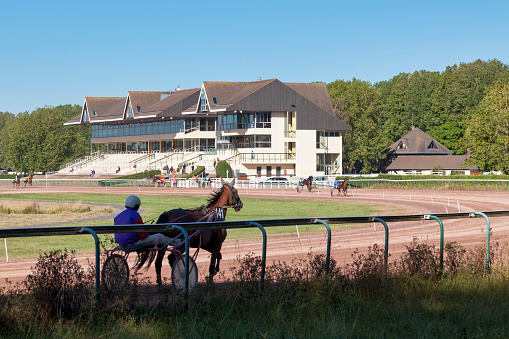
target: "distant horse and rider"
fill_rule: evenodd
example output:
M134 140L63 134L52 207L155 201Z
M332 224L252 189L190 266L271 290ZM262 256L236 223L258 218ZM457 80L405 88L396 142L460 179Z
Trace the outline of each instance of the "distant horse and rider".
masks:
M32 177L29 173L29 175L24 181L23 179L24 185L25 188L28 184L29 187L32 187Z
M27 185L30 187L32 187L32 175L30 174L27 175L29 176L22 180L19 174L17 174L15 178L12 182L13 188L20 188L21 186L22 181L23 183L23 187L26 187Z
M304 186L307 186L309 192L311 192L313 181L313 176L309 176L308 178L303 180L299 181L299 183L297 187L297 192L302 192Z
M334 182L334 186L331 190L331 196L333 196L334 190L337 189L338 189L338 197L342 191L345 197L347 194L348 183L350 179L349 177L345 177L343 181L341 182L340 183L337 179L335 183Z
M13 185L13 189L14 187L19 188L21 184L21 183L19 175L16 175L16 176L12 183Z

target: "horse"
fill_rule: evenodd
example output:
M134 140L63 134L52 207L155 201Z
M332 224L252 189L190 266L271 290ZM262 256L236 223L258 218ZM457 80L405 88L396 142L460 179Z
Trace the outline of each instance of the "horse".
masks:
M24 187L28 186L26 185L28 184L31 188L32 186L32 179L31 177L27 177L23 182L24 182Z
M161 176L159 175L151 175L150 178L152 179L152 183L153 183L155 188L156 184L158 188L159 187L160 187L162 183L165 188L166 186L166 185L165 181L161 181Z
M14 187L19 188L21 183L20 184L20 179L21 178L17 177L13 180L12 185L13 183L13 189Z
M347 192L348 182L350 179L349 177L345 177L343 181L343 182L336 181L334 184L334 186L331 190L331 196L333 196L334 189L338 189L338 196L343 190L343 193L346 197Z
M237 212L244 206L238 195L237 190L234 188L235 178L228 184L221 178L222 186L218 191L213 193L209 199L207 205L203 205L195 209L175 209L162 213L157 220L156 224L173 223L182 223L208 221L214 221L216 215L215 210L217 206L224 209L231 207ZM222 258L221 251L222 245L226 238L227 234L226 229L212 230L208 229L200 230L200 236L193 239L190 243L190 247L197 248L201 248L211 253L209 269L209 279L211 282L213 277L219 270L219 265ZM139 250L137 260L134 266L135 270L139 270L148 260L147 270L155 259L155 265L158 285L162 284L161 273L162 262L166 251L143 250ZM169 238L176 238L181 234L179 230L162 233ZM176 258L172 253L168 257L169 264L172 266ZM226 209L223 214L226 215Z
M309 176L308 178L301 181L299 181L299 185L297 187L297 192L302 192L303 189L306 184L307 187L309 192L311 192L313 179L313 176Z

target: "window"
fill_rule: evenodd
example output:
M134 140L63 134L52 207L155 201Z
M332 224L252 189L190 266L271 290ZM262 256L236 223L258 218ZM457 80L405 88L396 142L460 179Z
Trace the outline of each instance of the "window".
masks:
M94 109L93 114L94 115L92 116L97 117L97 113Z
M141 112L141 106L138 105L136 106L137 112Z
M203 88L202 89L200 96L200 108L202 112L204 112L208 111L208 104L206 96L206 94Z
M271 126L271 112L257 112L256 115L256 128L270 128Z
M89 122L90 120L89 114L87 109L86 111L85 109L84 114L83 121L85 122Z
M257 166L256 172L257 170L257 176L260 177L262 173L262 168L261 166Z
M132 106L130 105L129 104L127 111L126 117L128 118L132 118L133 116Z
M270 148L271 146L271 136L269 135L256 135L255 138L255 147L260 148Z
M396 146L396 149L400 149L404 150L408 149L408 148L403 141L399 141L401 142Z
M266 166L266 175L267 177L271 177L272 176L272 172L271 172L272 170L272 166Z
M316 134L316 148L319 149L325 149L326 146L325 141L325 132L323 131L317 131Z
M438 147L434 141L433 140L428 144L427 149L437 149L438 151Z
M325 137L339 137L339 132L325 132Z
M212 98L214 104L215 104L219 103L217 102L217 98L215 97Z

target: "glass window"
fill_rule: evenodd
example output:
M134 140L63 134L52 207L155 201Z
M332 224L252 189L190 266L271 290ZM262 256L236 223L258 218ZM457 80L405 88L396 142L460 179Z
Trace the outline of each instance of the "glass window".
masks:
M138 142L138 152L144 152L148 151L147 144L147 142Z

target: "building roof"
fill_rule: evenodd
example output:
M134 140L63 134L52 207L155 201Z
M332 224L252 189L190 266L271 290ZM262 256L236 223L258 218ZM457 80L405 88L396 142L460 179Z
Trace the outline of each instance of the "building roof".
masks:
M388 153L396 154L398 156L405 155L425 155L429 154L442 155L452 154L453 152L431 137L417 127L413 127L412 131L411 131L391 145L388 150Z
M119 105L119 103L122 107L125 103L126 97L86 97L84 103L82 113L66 122L64 125L78 124L84 121L83 116L88 111L89 118L91 123L101 121L107 119L111 119L110 113L106 114L112 107Z
M198 99L200 91L200 88L194 88L196 89L179 90L170 92L168 96L149 107L144 110L140 115L156 115L159 117L181 117L184 110L195 104Z
M298 111L297 129L324 130L351 130L351 128L335 116L326 86L320 83L283 83L277 79L270 79L250 82L203 82L202 88L205 92L210 111L214 113L242 111L251 112L286 111ZM184 113L191 114L200 112L200 103L198 99L197 104L187 109Z
M397 157L387 168L388 171L393 171L402 170L406 171L417 170L429 170L440 167L445 170L460 170L476 168L476 166L466 166L465 161L471 157L468 155L408 155L410 156Z
M90 123L122 120L126 118L127 109L131 106L134 119L176 117L180 118L184 114L191 114L196 117L204 117L212 113L244 111L249 112L297 112L297 129L308 130L343 131L352 130L349 126L335 116L326 86L321 83L283 83L277 79L269 79L250 82L218 82L204 81L201 88L169 92L159 91L129 91L127 98L86 98L83 113L88 108ZM200 96L202 89L206 96L209 107L207 112L200 112ZM66 124L78 124L83 123L83 116L70 119ZM97 112L96 117L91 114L92 110Z
M128 105L130 104L133 110L133 114L135 118L138 117L143 117L144 110L155 104L161 100L161 96L169 95L171 93L168 91L128 91L128 102L125 107L124 114L126 113Z

